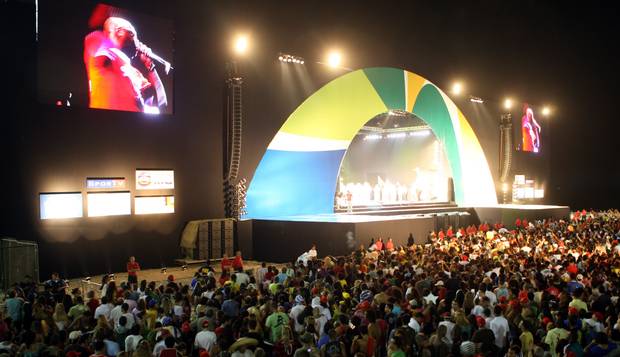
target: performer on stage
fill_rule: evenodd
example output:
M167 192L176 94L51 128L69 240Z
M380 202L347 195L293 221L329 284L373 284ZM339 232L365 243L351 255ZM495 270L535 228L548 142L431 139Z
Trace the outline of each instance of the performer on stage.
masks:
M89 88L89 107L94 108L119 110L152 113L160 113L160 108L167 107L167 100L164 88L152 60L148 55L153 53L148 47L139 41L136 29L128 20L118 17L110 17L103 23L103 31L93 31L84 38L84 60L87 72Z

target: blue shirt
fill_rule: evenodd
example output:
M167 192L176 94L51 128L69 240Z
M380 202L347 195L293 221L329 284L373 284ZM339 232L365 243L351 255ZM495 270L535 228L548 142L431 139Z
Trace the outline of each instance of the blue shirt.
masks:
M14 322L15 321L22 321L21 317L22 317L21 311L23 303L23 300L22 300L18 298L10 298L5 301L5 303L8 314Z
M239 305L236 300L228 299L223 302L221 309L226 317L237 317L239 314Z

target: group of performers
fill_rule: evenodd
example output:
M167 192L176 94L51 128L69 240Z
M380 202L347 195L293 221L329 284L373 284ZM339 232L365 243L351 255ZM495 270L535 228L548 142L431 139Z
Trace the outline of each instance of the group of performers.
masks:
M412 181L409 185L398 182L394 183L389 179L384 180L380 177L377 177L377 182L373 185L367 181L362 183L360 182L349 182L347 184L341 176L338 191L336 197L336 204L338 208L354 206L366 206L409 203L428 202L442 202L447 201L448 193L447 177L439 172L429 172L416 169L416 179Z

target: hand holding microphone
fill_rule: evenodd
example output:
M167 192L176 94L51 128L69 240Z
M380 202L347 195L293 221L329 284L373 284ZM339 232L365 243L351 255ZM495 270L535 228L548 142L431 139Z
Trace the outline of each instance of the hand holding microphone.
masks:
M152 70L154 66L152 59L156 61L163 65L164 65L165 73L168 74L171 69L173 69L170 63L154 53L151 49L143 43L138 40L137 37L134 37L134 42L136 49L140 54L140 59L142 60L146 67Z

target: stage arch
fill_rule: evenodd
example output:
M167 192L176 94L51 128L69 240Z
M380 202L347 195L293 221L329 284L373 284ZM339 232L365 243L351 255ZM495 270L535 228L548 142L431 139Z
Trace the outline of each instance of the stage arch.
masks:
M270 143L251 180L247 195L247 218L263 218L310 214L332 213L340 165L348 147L357 133L370 118L390 110L402 110L412 113L426 122L442 145L447 156L453 177L456 203L462 206L497 204L494 182L485 156L475 133L465 117L448 96L432 83L416 74L398 68L369 68L351 72L331 81L308 98L290 115Z

